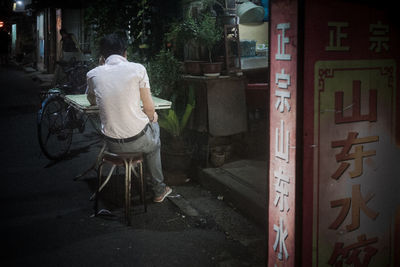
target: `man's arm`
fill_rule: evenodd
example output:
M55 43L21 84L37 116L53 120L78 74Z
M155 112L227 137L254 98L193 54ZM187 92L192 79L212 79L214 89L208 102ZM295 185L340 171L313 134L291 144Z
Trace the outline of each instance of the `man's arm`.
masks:
M93 88L92 79L88 79L87 82L87 91L86 89L87 98L88 100L91 105L96 105L96 99L95 94Z
M144 112L148 117L151 122L157 122L158 118L158 116L156 112L155 111L153 100L151 95L150 88L140 88L140 94L143 105L143 110Z

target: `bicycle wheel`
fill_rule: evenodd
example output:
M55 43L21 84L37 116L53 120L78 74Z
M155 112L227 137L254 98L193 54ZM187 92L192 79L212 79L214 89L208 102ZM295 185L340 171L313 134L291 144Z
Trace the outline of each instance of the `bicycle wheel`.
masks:
M54 160L58 160L64 157L68 153L72 139L73 129L69 125L69 118L67 110L67 105L60 96L49 96L43 103L41 108L38 113L38 123L37 127L39 144L45 156L49 159Z

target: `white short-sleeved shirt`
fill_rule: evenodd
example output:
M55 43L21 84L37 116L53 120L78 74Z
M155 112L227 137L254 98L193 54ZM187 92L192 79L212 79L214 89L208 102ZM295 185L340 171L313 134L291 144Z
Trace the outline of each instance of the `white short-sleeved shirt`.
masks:
M119 139L132 137L139 133L150 122L147 116L142 110L141 105L140 92L139 88L150 88L149 79L145 67L141 64L130 62L124 57L117 55L111 55L106 59L105 64L97 67L87 73L88 85L88 91L92 91L96 97L96 102L99 108L102 130L103 134L110 137Z

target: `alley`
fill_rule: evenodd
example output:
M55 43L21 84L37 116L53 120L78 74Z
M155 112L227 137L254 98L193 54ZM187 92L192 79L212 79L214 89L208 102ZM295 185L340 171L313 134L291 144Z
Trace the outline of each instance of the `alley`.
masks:
M64 161L51 162L41 154L36 135L36 115L39 105L39 95L40 88L24 71L14 66L0 69L0 86L2 93L0 122L2 126L1 139L2 185L0 189L1 213L1 232L3 248L2 266L198 266L264 266L265 258L265 237L262 229L253 224L216 196L199 186L194 180L184 185L174 187L174 197L182 201L165 200L162 204L154 204L148 199L148 213L142 213L140 207L136 207L132 227L124 225L122 207L116 207L112 210L115 216L107 219L91 217L93 203L89 199L93 191L96 173L92 172L77 181L72 180L75 176L89 167L92 163L101 146L101 139L90 126L81 134L74 135L71 152ZM186 207L196 211L188 215L179 202L185 203Z

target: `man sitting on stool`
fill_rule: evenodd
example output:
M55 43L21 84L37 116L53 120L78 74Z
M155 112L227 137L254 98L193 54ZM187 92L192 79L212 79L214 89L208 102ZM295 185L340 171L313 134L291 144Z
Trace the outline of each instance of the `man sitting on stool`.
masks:
M136 63L127 61L127 43L126 39L116 33L107 35L100 40L100 54L105 60L104 64L97 67L87 73L88 86L87 93L87 98L92 105L98 104L102 131L105 136L106 144L109 151L114 153L129 152L143 152L150 176L151 180L151 185L154 192L154 202L161 202L172 192L171 188L165 185L161 162L160 151L160 129L157 122L158 116L155 110L151 94L149 80L146 69L143 65ZM143 104L143 110L141 107L141 99Z

